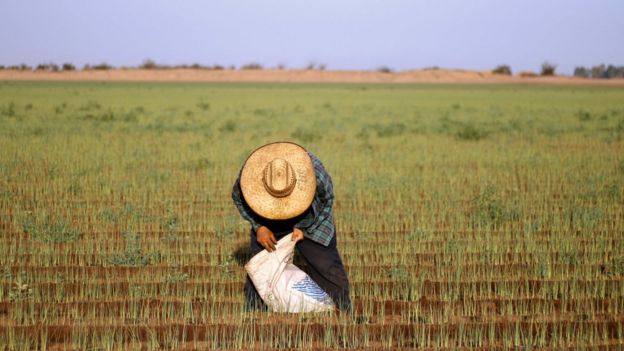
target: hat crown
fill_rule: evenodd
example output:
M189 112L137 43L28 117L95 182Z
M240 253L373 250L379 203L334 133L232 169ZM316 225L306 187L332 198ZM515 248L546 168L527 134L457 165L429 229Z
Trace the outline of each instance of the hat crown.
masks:
M240 177L240 189L244 199L254 213L264 218L272 220L285 220L301 215L312 205L316 192L316 181L314 165L310 155L302 146L289 142L276 142L264 145L253 151L246 160L241 170Z
M267 192L274 197L279 198L287 196L293 191L297 182L294 170L291 164L286 160L279 158L275 158L266 165L263 171L263 176L262 181Z

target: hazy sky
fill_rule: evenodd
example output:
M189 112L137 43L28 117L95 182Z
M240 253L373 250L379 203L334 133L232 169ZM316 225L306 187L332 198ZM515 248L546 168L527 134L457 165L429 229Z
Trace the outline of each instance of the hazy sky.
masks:
M276 1L242 0L106 0L0 0L0 65L24 63L32 65L44 62L70 62L80 67L86 63L106 62L115 65L137 65L147 58L166 64L190 63L234 65L257 62L269 67L281 64L299 69L311 62L324 63L331 69L372 69L385 65L397 70L433 66L448 68L489 69L501 63L510 64L514 72L528 69L537 71L545 60L558 64L558 71L570 74L575 66L608 63L624 65L624 0L440 0L436 1L290 0Z

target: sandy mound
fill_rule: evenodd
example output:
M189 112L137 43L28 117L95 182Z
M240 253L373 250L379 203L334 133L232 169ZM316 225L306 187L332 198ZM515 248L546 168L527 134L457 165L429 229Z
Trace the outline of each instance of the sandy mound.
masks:
M624 86L624 79L598 80L583 79L570 77L526 77L497 75L487 71L448 70L442 69L415 70L390 73L368 71L275 70L271 69L259 70L222 70L176 69L148 70L139 69L115 69L111 70L95 70L60 72L0 70L0 80L26 80L113 81L194 81L217 82L271 82L366 83L465 83L469 84L490 83L551 84L580 84Z

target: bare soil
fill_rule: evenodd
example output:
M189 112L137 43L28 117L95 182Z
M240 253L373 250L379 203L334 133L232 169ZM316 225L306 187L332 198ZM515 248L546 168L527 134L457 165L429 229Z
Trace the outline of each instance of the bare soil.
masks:
M0 71L0 80L107 81L166 81L241 82L344 83L455 83L478 84L506 83L517 84L554 84L624 86L624 79L611 79L607 80L574 78L561 76L547 77L528 77L499 75L486 71L451 70L441 69L415 70L387 73L373 71L303 70L279 70L275 69L253 70L212 70L190 69L164 69L156 70L134 69L113 69L111 70L97 70L58 72L4 70Z

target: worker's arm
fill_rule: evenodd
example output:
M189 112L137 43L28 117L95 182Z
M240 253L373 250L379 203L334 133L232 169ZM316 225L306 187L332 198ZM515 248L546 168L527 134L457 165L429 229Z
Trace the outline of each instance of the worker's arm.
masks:
M270 252L274 250L277 243L277 241L272 231L259 223L259 217L247 204L244 200L240 188L240 177L238 177L232 189L232 198L242 217L250 223L254 232L256 235L256 239L266 250Z
M256 214L251 209L244 200L242 194L240 187L240 177L238 177L234 183L231 196L235 205L243 218L250 223L254 232L257 232L261 226L260 221L260 217Z
M306 236L313 240L326 245L334 234L334 227L332 211L334 197L332 180L321 162L313 155L311 155L315 169L317 184L316 193L308 213L295 225L295 229L301 229Z

